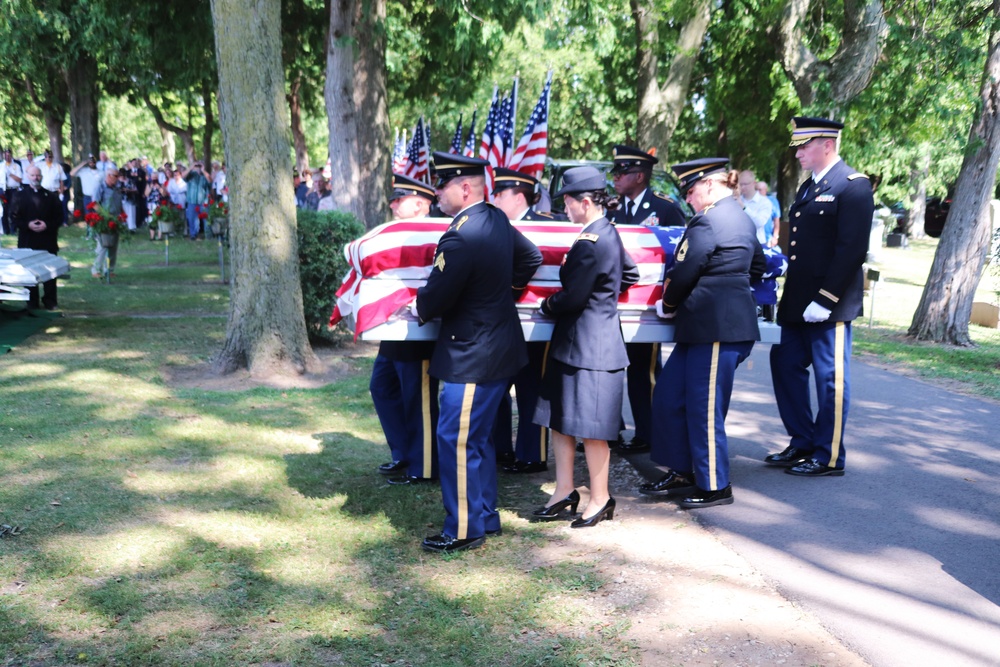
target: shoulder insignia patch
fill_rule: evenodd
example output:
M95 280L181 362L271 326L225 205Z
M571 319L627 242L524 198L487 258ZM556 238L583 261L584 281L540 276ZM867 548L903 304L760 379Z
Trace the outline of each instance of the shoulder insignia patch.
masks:
M849 181L852 181L857 179L860 178L868 179L869 177L865 174L859 173L855 173L853 174L852 174L847 177Z
M463 215L460 219L453 223L453 229L457 231L461 228L462 225L469 220L469 215Z
M677 262L682 262L685 260L688 249L688 241L685 237L679 246L678 246L675 257Z
M653 192L653 195L658 198L663 200L672 201L670 197L665 194L661 192Z
M443 272L445 268L445 259L443 253L439 253L436 257L433 264L434 268L438 269L439 271Z
M599 240L599 235L591 233L582 233L578 236L577 240L583 240L597 243L596 242Z

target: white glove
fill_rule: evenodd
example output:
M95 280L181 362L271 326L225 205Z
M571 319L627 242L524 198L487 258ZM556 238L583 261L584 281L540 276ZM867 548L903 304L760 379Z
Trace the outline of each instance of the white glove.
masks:
M417 309L417 303L415 299L408 307L409 313L418 321L422 321L419 316Z
M662 319L671 319L675 317L676 311L665 313L663 309L663 300L658 300L656 304L656 312L658 317Z
M813 301L806 308L803 314L804 321L812 323L817 323L826 321L831 316L831 310L824 307Z

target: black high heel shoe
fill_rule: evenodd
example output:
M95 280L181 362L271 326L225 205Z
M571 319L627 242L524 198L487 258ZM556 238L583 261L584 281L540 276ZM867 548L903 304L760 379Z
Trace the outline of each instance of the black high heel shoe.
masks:
M571 528L583 528L595 526L603 520L613 520L614 511L616 506L615 498L611 497L599 511L590 517L586 519L582 517L575 519L571 522Z
M580 500L580 496L577 490L573 490L569 495L549 506L544 506L533 512L532 516L539 519L555 519L560 518L564 510L569 508L571 514L575 514L577 510Z

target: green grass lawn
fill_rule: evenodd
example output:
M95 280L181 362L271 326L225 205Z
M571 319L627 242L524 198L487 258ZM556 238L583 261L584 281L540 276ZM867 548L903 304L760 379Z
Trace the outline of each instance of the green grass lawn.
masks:
M917 342L905 336L920 300L938 242L930 238L912 241L909 249L883 248L877 259L882 279L874 286L874 303L871 292L865 300L865 316L854 323L854 351L864 359L875 360L918 375L929 380L947 382L950 387L969 393L1000 400L1000 331L970 324L970 335L977 346L968 348ZM976 301L996 303L1000 289L1000 277L995 266L987 266L976 294ZM869 328L869 317L872 313L872 324Z
M517 477L500 477L504 537L489 540L486 548L443 558L420 551L419 540L439 529L443 514L438 487L389 487L373 470L388 454L366 390L374 346L345 344L339 380L320 389L211 391L170 384L166 379L206 363L221 344L228 303L213 243L172 242L169 268L161 244L139 237L121 248L116 278L110 286L90 278L91 248L77 228L63 232L63 254L73 262L73 276L59 288L64 315L0 361L0 523L22 527L21 535L0 537L0 665L351 665L636 665L639 659L626 637L628 611L601 601L600 553L576 553L565 563L543 555L565 538L559 526L532 524L524 518L548 497L536 483ZM874 328L856 323L856 349L871 358L952 379L996 398L998 332L973 329L979 348L955 351L900 340L916 305L935 245L930 241L883 252L882 281L876 289Z
M63 254L73 262L73 276L59 287L63 317L0 360L0 523L22 527L20 535L0 537L0 665L63 665L634 665L638 657L622 634L628 627L619 609L593 609L594 592L604 585L589 557L554 564L537 556L540 548L563 539L557 526L531 524L523 518L548 495L522 478L501 477L503 537L490 540L484 549L442 558L419 550L419 539L438 530L443 515L438 487L389 487L373 470L388 454L366 390L373 347L346 345L342 379L321 389L210 391L172 386L165 381L174 371L207 362L223 340L228 288L220 282L215 244L173 241L169 267L164 265L163 245L138 236L120 250L116 280L109 286L89 277L92 251L77 228L62 232Z

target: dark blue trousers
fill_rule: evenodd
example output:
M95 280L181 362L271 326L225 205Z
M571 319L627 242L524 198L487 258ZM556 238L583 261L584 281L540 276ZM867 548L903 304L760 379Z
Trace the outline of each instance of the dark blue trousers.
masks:
M728 444L724 423L728 411L736 369L750 354L753 345L753 341L737 343L676 344L663 369L665 381L657 383L653 396L653 432L651 459L658 464L693 477L699 488L708 491L718 490L730 485Z
M652 398L657 377L661 371L660 343L628 343L626 347L629 363L627 370L627 392L635 427L635 436L651 443L652 436L651 419Z
M369 388L373 402L394 461L406 461L408 465L407 475L426 478L436 478L438 474L436 442L436 427L438 419L438 380L427 375L429 360L394 361L380 354L375 359Z
M513 383L515 390L519 419L516 438L512 449L513 432L512 423L512 402L509 395L503 398L500 404L492 435L497 456L513 452L518 461L533 463L547 462L548 429L532 423L541 383L549 344L545 342L532 342L527 344L529 362L515 377Z
M820 463L842 469L846 463L843 436L848 414L850 395L850 359L852 347L852 331L850 322L782 324L781 343L771 347L770 358L772 380L778 409L792 446L803 450ZM812 366L817 396L818 408L814 417L809 384L809 366Z
M490 436L500 402L510 385L507 379L483 384L464 384L443 382L440 397L440 414L437 430L437 435L442 497L446 515L442 534L458 539L477 538L500 528L500 519L497 510L497 474L494 448Z

